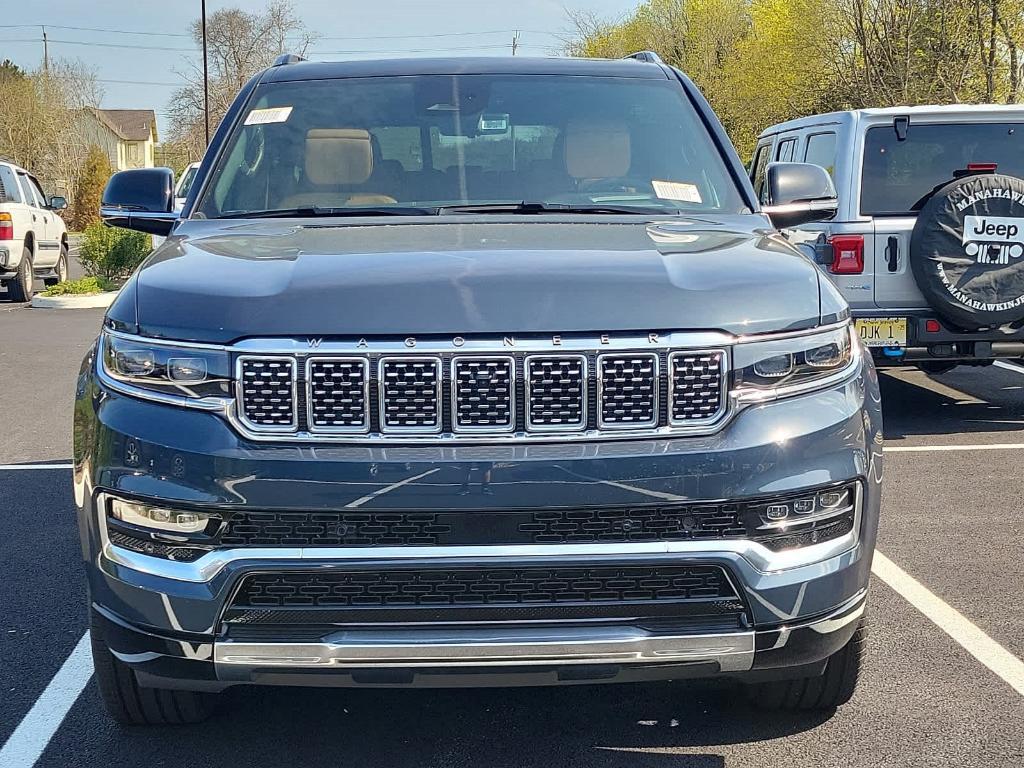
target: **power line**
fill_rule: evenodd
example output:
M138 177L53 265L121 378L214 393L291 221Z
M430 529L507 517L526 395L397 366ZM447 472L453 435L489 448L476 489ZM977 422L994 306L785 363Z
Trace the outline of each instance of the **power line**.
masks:
M508 35L518 31L505 28L505 30L492 30L396 35L321 36L315 39L323 41L395 40L414 39L432 39L454 37L470 37L492 35ZM45 25L53 29L114 34L188 38L193 36L188 33L159 32L153 31L87 27L64 25L47 24ZM0 25L0 29L34 28L44 26L41 24L16 24L12 25ZM531 34L557 36L556 32L536 30L518 30L525 34Z
M191 34L183 33L161 32L134 30L124 30L105 28L81 27L77 26L57 25L47 23L46 25L54 29L108 33L117 34L180 37L185 37L192 38ZM43 26L40 24L16 24L12 25L0 25L0 29L29 28Z

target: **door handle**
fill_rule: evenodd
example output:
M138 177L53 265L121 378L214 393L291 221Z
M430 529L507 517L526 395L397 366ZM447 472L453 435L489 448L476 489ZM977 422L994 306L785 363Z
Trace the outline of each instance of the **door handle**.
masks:
M897 272L899 264L899 239L895 236L889 236L885 250L885 255L889 272Z

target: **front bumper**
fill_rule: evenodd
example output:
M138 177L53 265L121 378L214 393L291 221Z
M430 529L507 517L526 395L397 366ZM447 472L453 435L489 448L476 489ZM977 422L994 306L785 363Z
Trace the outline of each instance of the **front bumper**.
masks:
M108 626L104 638L121 659L166 687L216 688L239 683L447 685L577 682L724 675L792 674L817 668L850 637L863 610L878 517L881 470L881 420L875 371L866 360L859 376L829 390L746 408L719 434L692 438L564 445L404 447L323 447L247 443L216 415L142 402L105 390L83 369L76 412L76 497L94 612ZM163 560L111 545L98 500L105 494L220 509L498 510L743 498L788 493L858 478L862 492L858 530L840 538L778 553L746 540L672 541L508 546L283 548L216 551L192 563ZM224 612L242 579L251 574L429 566L434 569L525 564L551 566L700 564L722 568L744 604L744 626L649 626L630 619L404 627L335 627L318 635L302 632L243 633L225 625Z

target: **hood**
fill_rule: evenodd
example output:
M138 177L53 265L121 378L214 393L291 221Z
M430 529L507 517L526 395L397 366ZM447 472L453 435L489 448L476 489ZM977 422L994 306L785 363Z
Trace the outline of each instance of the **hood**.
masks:
M658 223L611 220L553 220L544 218L395 220L230 222L188 221L146 262L112 308L110 317L124 324L130 311L142 335L225 344L245 337L298 336L404 336L687 330L720 330L737 334L801 329L820 323L817 269L779 237L762 228L765 220L751 216L722 221L680 220Z

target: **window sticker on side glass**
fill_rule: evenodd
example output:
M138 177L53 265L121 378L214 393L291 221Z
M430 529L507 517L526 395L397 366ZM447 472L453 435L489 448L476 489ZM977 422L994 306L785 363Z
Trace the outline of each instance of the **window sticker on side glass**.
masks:
M652 180L652 185L657 196L662 199L674 200L699 204L703 202L700 192L697 186L693 184L682 182L676 182L657 180Z
M250 111L245 120L243 125L262 125L276 123L282 123L288 120L293 108L292 106L284 107L257 109Z

